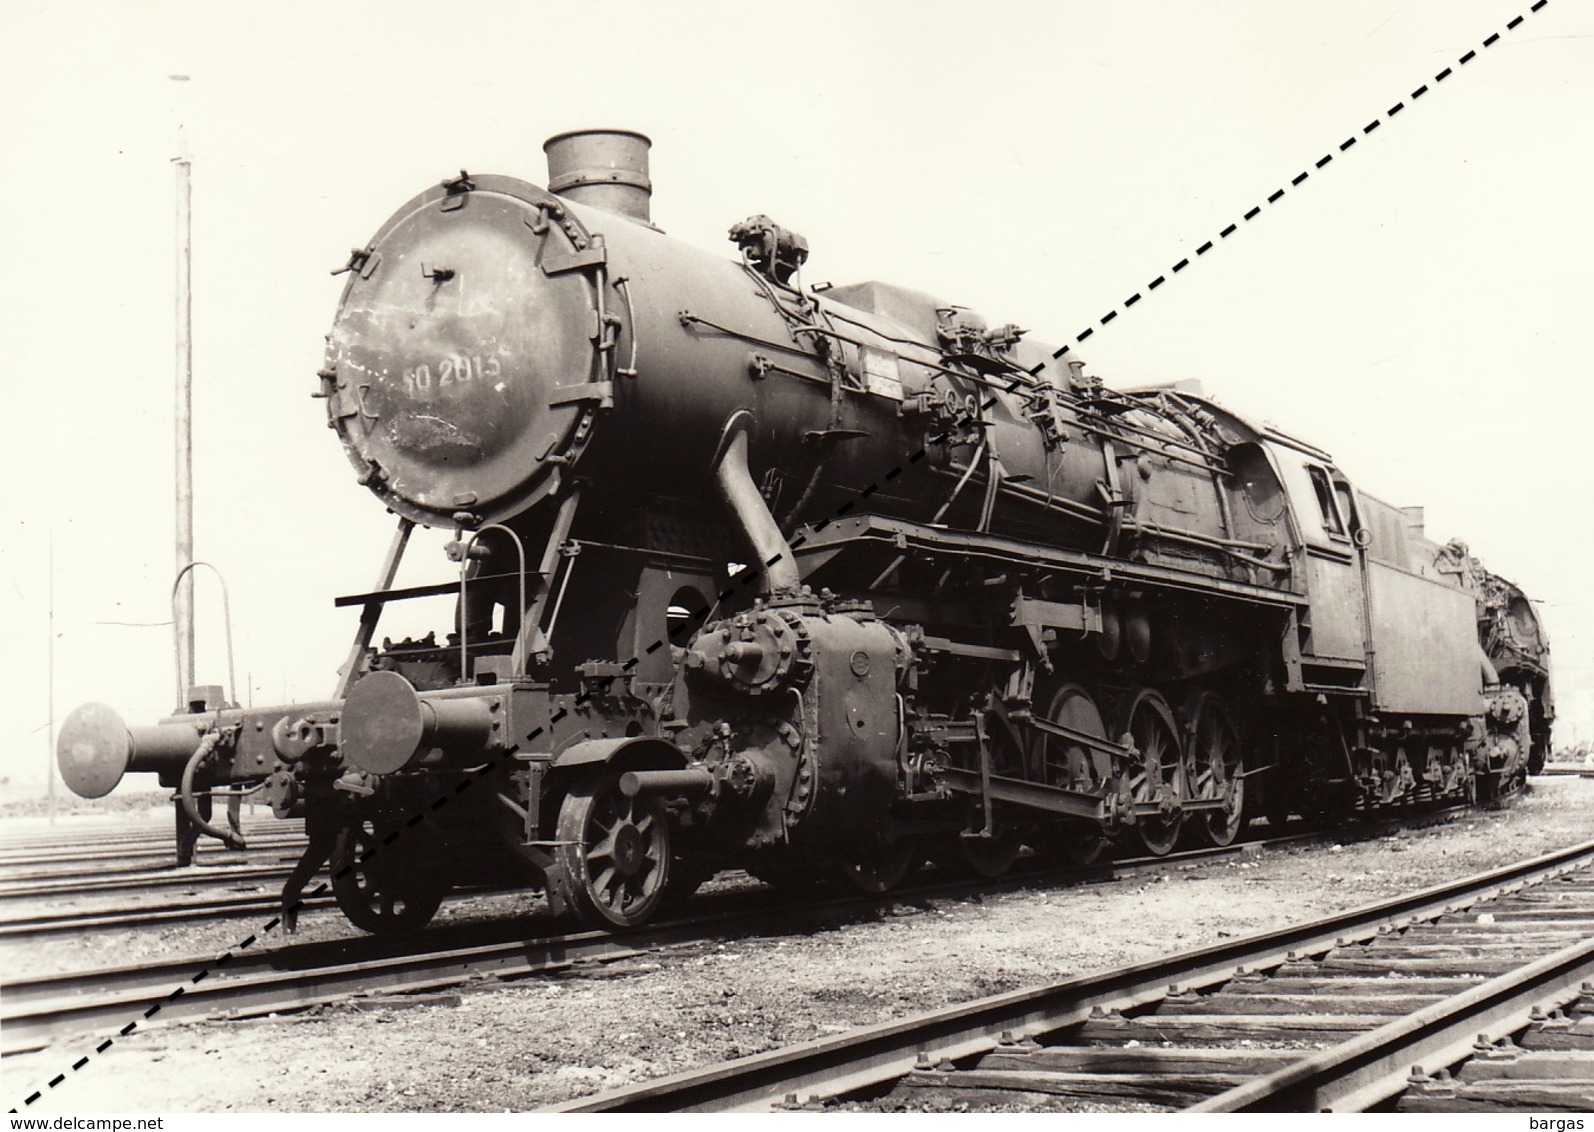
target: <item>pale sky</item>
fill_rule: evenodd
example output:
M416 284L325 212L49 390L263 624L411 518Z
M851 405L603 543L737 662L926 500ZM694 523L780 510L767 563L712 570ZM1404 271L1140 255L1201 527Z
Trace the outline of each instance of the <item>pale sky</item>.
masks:
M120 0L47 4L0 0L0 133L8 167L1 218L8 433L0 613L6 626L3 776L38 786L47 764L49 543L54 542L55 713L101 698L135 721L153 720L173 703L170 612L175 151L181 122L194 158L197 547L231 586L241 697L260 703L327 695L356 620L330 600L372 584L392 525L359 485L310 392L342 281L327 276L409 196L462 168L545 181L541 140L567 128L621 125L653 137L654 221L679 239L732 254L725 229L759 211L808 237L808 281L892 280L1065 342L1281 187L1287 196L1092 338L1081 353L1111 386L1198 377L1209 394L1326 447L1360 487L1394 503L1425 505L1430 536L1465 538L1486 563L1538 599L1553 640L1563 742L1594 739L1594 606L1589 596L1591 368L1581 338L1594 302L1594 9L1557 0L1505 33L1532 0L1430 0L1424 3L1082 2L716 4L356 3L223 4ZM200 678L224 682L219 606L201 583ZM425 541L412 550L406 581L446 580L452 567ZM1337 146L1402 99L1409 107L1347 153ZM441 603L394 621L399 631L447 625Z

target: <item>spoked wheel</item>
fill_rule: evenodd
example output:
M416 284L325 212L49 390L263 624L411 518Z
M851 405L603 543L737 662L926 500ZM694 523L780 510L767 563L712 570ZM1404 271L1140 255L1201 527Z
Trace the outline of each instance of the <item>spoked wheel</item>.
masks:
M959 836L937 857L955 869L970 872L985 879L995 879L1007 873L1015 863L1022 849L1024 835L1015 823L1016 813L1009 807L997 805L992 810L993 836ZM999 707L986 712L983 729L990 756L992 775L1021 780L1027 777L1025 753L1022 742L1013 724ZM984 816L976 810L974 827L984 828Z
M870 895L880 895L895 889L922 862L922 849L913 840L903 838L892 842L881 842L870 846L852 862L842 866L842 875L858 890Z
M1129 774L1130 795L1134 803L1158 803L1158 812L1139 815L1132 828L1136 838L1150 855L1166 855L1178 841L1183 816L1179 805L1189 794L1178 727L1166 700L1152 688L1139 688L1130 695L1120 719L1120 733L1126 734L1139 754L1140 762Z
M1191 775L1190 796L1193 800L1221 799L1225 806L1220 810L1206 810L1200 816L1199 831L1214 845L1227 846L1233 843L1246 822L1243 748L1238 728L1219 697L1208 690L1192 694L1185 702L1182 714Z
M952 848L953 865L958 868L986 879L996 879L1006 874L1016 862L1022 848L1022 838L1013 832L1000 832L995 836L987 838L975 836L959 836Z
M1043 858L1078 867L1093 864L1104 856L1110 845L1106 832L1098 822L1083 819L1063 818L1056 822L1047 824L1038 831L1034 848Z
M714 876L717 870L710 864L688 858L677 857L671 865L665 888L664 900L667 906L678 906L691 898L701 886Z
M627 797L620 790L616 773L607 773L579 783L563 800L559 815L555 861L562 876L549 882L560 885L570 906L583 921L595 925L629 928L646 922L666 900L671 860L669 823L661 800L650 796Z
M1045 785L1085 792L1101 789L1109 776L1111 768L1110 756L1079 741L1035 728L1031 745L1032 762ZM1041 689L1036 696L1036 714L1047 722L1097 739L1106 740L1107 736L1101 713L1094 699L1086 689L1076 684L1062 684L1050 689Z
M446 888L435 872L434 840L418 830L407 830L389 844L383 841L390 831L369 818L338 830L329 861L334 895L341 911L357 928L379 935L401 935L420 931L438 910Z
M1048 786L1085 792L1102 790L1111 774L1111 758L1104 752L1080 741L1033 728L1030 760L1041 780ZM1083 686L1065 683L1039 689L1035 699L1038 718L1093 738L1105 740L1108 735L1097 702ZM1101 825L1091 820L1065 818L1047 825L1039 848L1074 865L1088 865L1100 858L1108 845Z

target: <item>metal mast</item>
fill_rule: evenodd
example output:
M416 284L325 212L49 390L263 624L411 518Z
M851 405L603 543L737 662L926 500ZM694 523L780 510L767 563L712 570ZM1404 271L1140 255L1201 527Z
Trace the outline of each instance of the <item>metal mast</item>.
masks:
M173 159L176 172L176 214L177 236L176 289L175 513L175 569L180 570L194 560L193 503L191 289L191 166L185 131L179 126L179 155ZM185 697L194 680L194 653L195 649L193 577L182 578L173 616L180 694Z

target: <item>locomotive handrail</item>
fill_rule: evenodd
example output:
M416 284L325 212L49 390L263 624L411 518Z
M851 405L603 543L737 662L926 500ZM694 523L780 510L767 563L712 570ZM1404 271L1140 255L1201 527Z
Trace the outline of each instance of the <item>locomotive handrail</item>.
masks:
M232 628L229 593L223 575L212 563L196 560L188 563L179 570L172 585L171 595L174 629L174 643L178 660L177 673L177 706L186 706L188 691L182 685L182 648L180 622L177 607L179 589L184 578L197 567L203 566L211 571L221 587L226 635L228 674L227 703L237 703Z
M518 590L519 598L517 618L525 618L527 613L526 578L526 555L524 545L518 534L504 524L492 523L477 529L465 541L460 551L461 561L459 588L459 624L460 630L461 682L469 678L468 637L469 623L467 613L468 570L471 563L471 551L480 537L488 531L496 530L508 535L516 548L518 560ZM524 656L514 665L511 677L518 680L523 674Z

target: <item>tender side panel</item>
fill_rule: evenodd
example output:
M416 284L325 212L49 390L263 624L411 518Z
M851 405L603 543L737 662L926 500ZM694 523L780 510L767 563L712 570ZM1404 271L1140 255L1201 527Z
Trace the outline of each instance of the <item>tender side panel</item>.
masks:
M1371 560L1367 565L1375 656L1375 705L1379 710L1421 714L1479 715L1484 709L1473 596L1466 591Z

